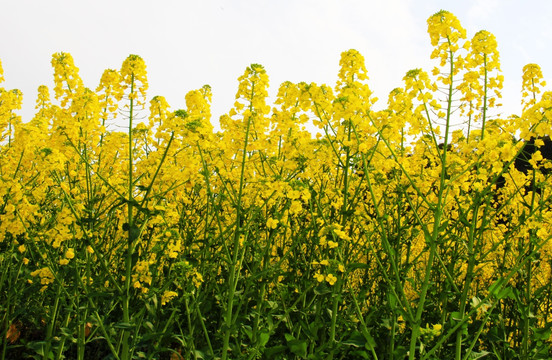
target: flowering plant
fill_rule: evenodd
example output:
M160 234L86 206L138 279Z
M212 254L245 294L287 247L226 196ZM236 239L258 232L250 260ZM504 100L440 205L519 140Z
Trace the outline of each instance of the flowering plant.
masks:
M403 85L390 92L386 109L376 110L363 57L356 49L342 53L336 86L284 82L273 105L267 103L269 79L264 67L252 63L240 78L234 107L220 119L221 132L214 132L211 122L211 87L192 90L185 97L185 109L173 110L163 96L154 96L146 106L148 84L145 61L131 54L119 70L106 69L95 91L85 87L69 53L53 54L54 101L47 86L39 86L35 117L24 123L17 114L23 97L19 91L0 88L0 358L138 358L205 359L304 358L467 359L493 355L497 358L546 358L551 356L552 256L551 230L552 93L546 92L541 69L533 63L523 68L522 114L504 119L497 114L503 85L495 36L486 31L477 32L470 41L455 15L442 10L428 19L428 30L437 66L429 73L419 68L406 72ZM111 130L115 117L128 121L127 132ZM462 130L452 131L454 121L466 124Z

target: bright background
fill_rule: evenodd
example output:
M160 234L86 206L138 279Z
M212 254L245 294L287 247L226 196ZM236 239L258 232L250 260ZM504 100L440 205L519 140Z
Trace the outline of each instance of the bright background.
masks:
M335 84L341 52L353 48L364 55L370 78L369 85L379 99L375 109L385 109L388 94L393 88L402 86L402 78L408 70L418 67L430 71L435 64L429 58L432 49L427 32L427 18L441 9L453 12L467 31L469 40L478 30L486 29L497 37L505 81L503 93L503 115L519 114L522 67L528 63L539 63L549 84L552 70L552 1L544 0L380 0L190 0L170 1L134 0L17 0L0 0L0 55L6 80L1 86L7 89L18 88L24 93L23 122L33 117L37 89L42 83L53 89L53 71L50 64L52 54L61 51L71 53L86 86L94 90L105 68L119 69L128 54L137 54L143 57L147 66L149 83L148 100L157 95L164 95L173 110L185 107L184 95L208 83L213 89L212 120L217 127L219 116L231 109L237 88L237 79L252 62L265 66L270 79L269 95L274 96L283 81Z

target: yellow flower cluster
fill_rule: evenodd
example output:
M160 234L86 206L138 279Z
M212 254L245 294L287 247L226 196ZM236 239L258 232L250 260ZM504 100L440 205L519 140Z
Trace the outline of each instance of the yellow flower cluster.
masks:
M441 10L429 18L427 22L428 26L428 33L430 37L431 43L435 48L431 54L431 58L440 58L440 65L443 66L450 60L451 54L459 50L459 41L466 38L466 30L461 25L457 17L453 14L447 11Z
M136 106L145 105L145 98L148 87L146 68L144 60L139 55L129 55L123 63L120 71L121 83L121 89L124 91L129 90L128 98L131 100L137 99ZM142 101L138 97L138 92L143 99Z
M528 64L523 67L522 84L522 100L523 110L525 110L529 107L536 104L537 99L537 95L541 93L542 87L546 86L546 81L543 80L543 76L542 71L539 65L535 64Z
M55 53L52 57L51 63L54 70L54 82L55 84L54 91L56 99L61 100L61 107L65 107L72 99L74 95L80 92L83 86L83 82L79 75L79 69L74 65L74 61L72 57L69 53L59 52L61 53Z
M173 291L165 291L162 296L161 299L161 305L165 305L169 302L174 298L178 296L178 293L177 293Z

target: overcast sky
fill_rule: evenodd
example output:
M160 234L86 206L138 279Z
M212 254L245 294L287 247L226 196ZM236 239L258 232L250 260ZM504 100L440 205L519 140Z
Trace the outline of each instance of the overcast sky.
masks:
M497 37L505 81L503 93L503 110L506 114L519 113L522 66L528 63L538 63L542 68L545 78L552 85L552 0L381 0L182 0L178 1L126 0L0 0L0 55L6 81L0 86L9 89L18 88L24 93L23 120L28 121L32 116L38 86L43 84L53 89L53 71L50 64L52 54L61 51L71 53L86 86L95 89L105 68L119 69L128 54L137 54L143 57L147 65L149 85L148 100L157 95L164 95L173 110L185 107L184 97L187 92L208 83L213 89L212 120L216 125L219 116L231 109L237 88L237 79L250 63L260 63L266 68L270 81L269 95L274 96L283 81L335 84L341 52L353 48L364 54L370 79L369 84L379 99L376 108L385 108L388 92L402 85L402 78L408 70L421 67L430 72L434 64L429 58L432 49L427 32L427 18L442 8L458 16L470 39L478 30L486 29Z

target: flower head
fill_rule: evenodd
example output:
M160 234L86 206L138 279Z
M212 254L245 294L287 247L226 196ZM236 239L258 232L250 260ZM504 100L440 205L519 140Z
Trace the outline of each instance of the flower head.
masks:
M125 60L122 65L120 72L122 83L122 89L126 90L130 88L129 99L138 99L137 95L138 91L143 99L138 100L138 104L144 105L146 93L148 86L146 67L144 60L140 56L131 54Z
M461 25L458 19L452 13L442 10L429 18L427 22L428 26L428 34L430 35L431 43L435 48L431 55L431 58L440 58L442 67L451 59L452 54L456 52L460 47L459 44L459 40L466 38L466 30Z
M65 107L68 103L83 85L82 80L79 75L79 70L75 65L72 56L68 53L61 52L53 54L51 62L52 66L54 69L54 82L55 84L54 91L56 99L61 100L61 106Z
M531 106L535 104L537 100L537 94L541 93L542 89L547 83L543 80L543 74L541 69L538 64L531 63L523 66L522 87L522 104L524 110Z
M161 300L161 304L162 306L165 305L174 298L178 296L178 295L176 292L172 291L165 291L162 296Z

